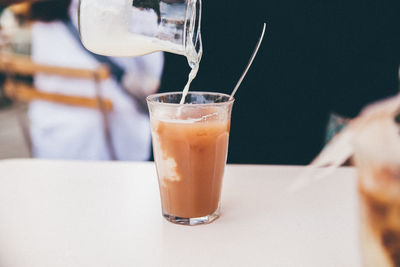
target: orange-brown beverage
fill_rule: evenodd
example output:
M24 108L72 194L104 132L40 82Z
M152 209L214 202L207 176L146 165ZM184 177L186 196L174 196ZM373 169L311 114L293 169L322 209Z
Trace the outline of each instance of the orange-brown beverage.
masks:
M360 176L359 179L360 204L361 208L361 233L364 262L364 266L400 267L400 167L394 168L391 166L384 166L375 170L370 176Z
M399 136L400 124L396 113L391 116L382 116L374 119L370 119L367 124L357 136L355 143L355 151L354 158L358 171L358 175L360 202L360 229L363 258L363 266L368 267L400 267L400 134Z
M220 198L223 178L227 155L230 123L230 117L233 101L229 101L229 96L220 94L204 93L189 93L186 99L187 104L179 105L181 93L171 93L152 96L148 98L150 112L154 152L154 156L158 175L163 214L166 219L175 223L191 225L209 223L218 217Z

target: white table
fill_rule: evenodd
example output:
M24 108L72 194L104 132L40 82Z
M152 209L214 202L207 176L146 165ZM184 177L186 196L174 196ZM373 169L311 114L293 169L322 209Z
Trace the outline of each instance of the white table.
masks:
M155 168L152 163L72 162L58 161L11 160L0 162L0 267L97 267L168 266L283 266L326 267L360 266L358 239L357 201L355 171L350 168L339 169L330 177L315 183L295 195L287 195L285 189L303 167L232 165L228 166L224 182L222 209L222 217L210 225L191 227L171 224L162 218Z

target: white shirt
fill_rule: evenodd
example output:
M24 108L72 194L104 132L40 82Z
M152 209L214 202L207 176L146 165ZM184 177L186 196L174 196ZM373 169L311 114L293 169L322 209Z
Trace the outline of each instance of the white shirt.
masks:
M30 104L29 113L31 134L34 156L41 158L78 159L85 160L109 160L110 156L105 141L102 118L99 110L86 108L76 107L42 101L35 101ZM109 117L112 141L118 160L147 160L150 155L151 136L148 116L139 112L136 103L126 94L115 80L110 78L100 84L103 93L103 97L109 99L113 102L113 110L109 113ZM48 65L91 69L95 69L99 66L99 62L83 49L71 34L62 22L53 22L49 23L35 22L32 29L32 57L35 62ZM52 75L37 74L34 81L35 87L42 91L77 96L95 97L95 84L94 80L75 79ZM136 72L160 79L163 65L163 56L161 52L137 58L114 58L113 60L128 72Z

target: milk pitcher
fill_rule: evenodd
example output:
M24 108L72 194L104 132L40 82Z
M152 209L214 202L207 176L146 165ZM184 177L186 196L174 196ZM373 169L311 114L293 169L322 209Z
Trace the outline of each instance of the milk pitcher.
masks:
M202 48L200 31L201 13L201 0L84 0L80 0L79 6L78 17L79 31L82 42L87 49L94 53L109 56L123 56L130 57L143 55L158 51L164 51L186 56L189 58L191 54L199 55Z

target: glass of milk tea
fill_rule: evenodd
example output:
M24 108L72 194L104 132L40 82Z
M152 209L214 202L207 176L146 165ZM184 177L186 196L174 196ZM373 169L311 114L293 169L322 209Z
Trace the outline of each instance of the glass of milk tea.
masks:
M360 200L360 225L361 243L363 259L363 266L370 267L400 267L400 122L400 114L393 114L393 116L384 116L381 118L371 120L368 124L358 136L355 142L355 149L354 160L358 170L358 185Z
M151 95L147 99L150 115L153 143L154 156L158 177L162 208L162 215L170 222L186 225L194 225L210 223L219 217L221 191L227 156L230 127L231 113L234 100L228 95L216 93L192 92L187 94L184 104L180 104L182 92Z

